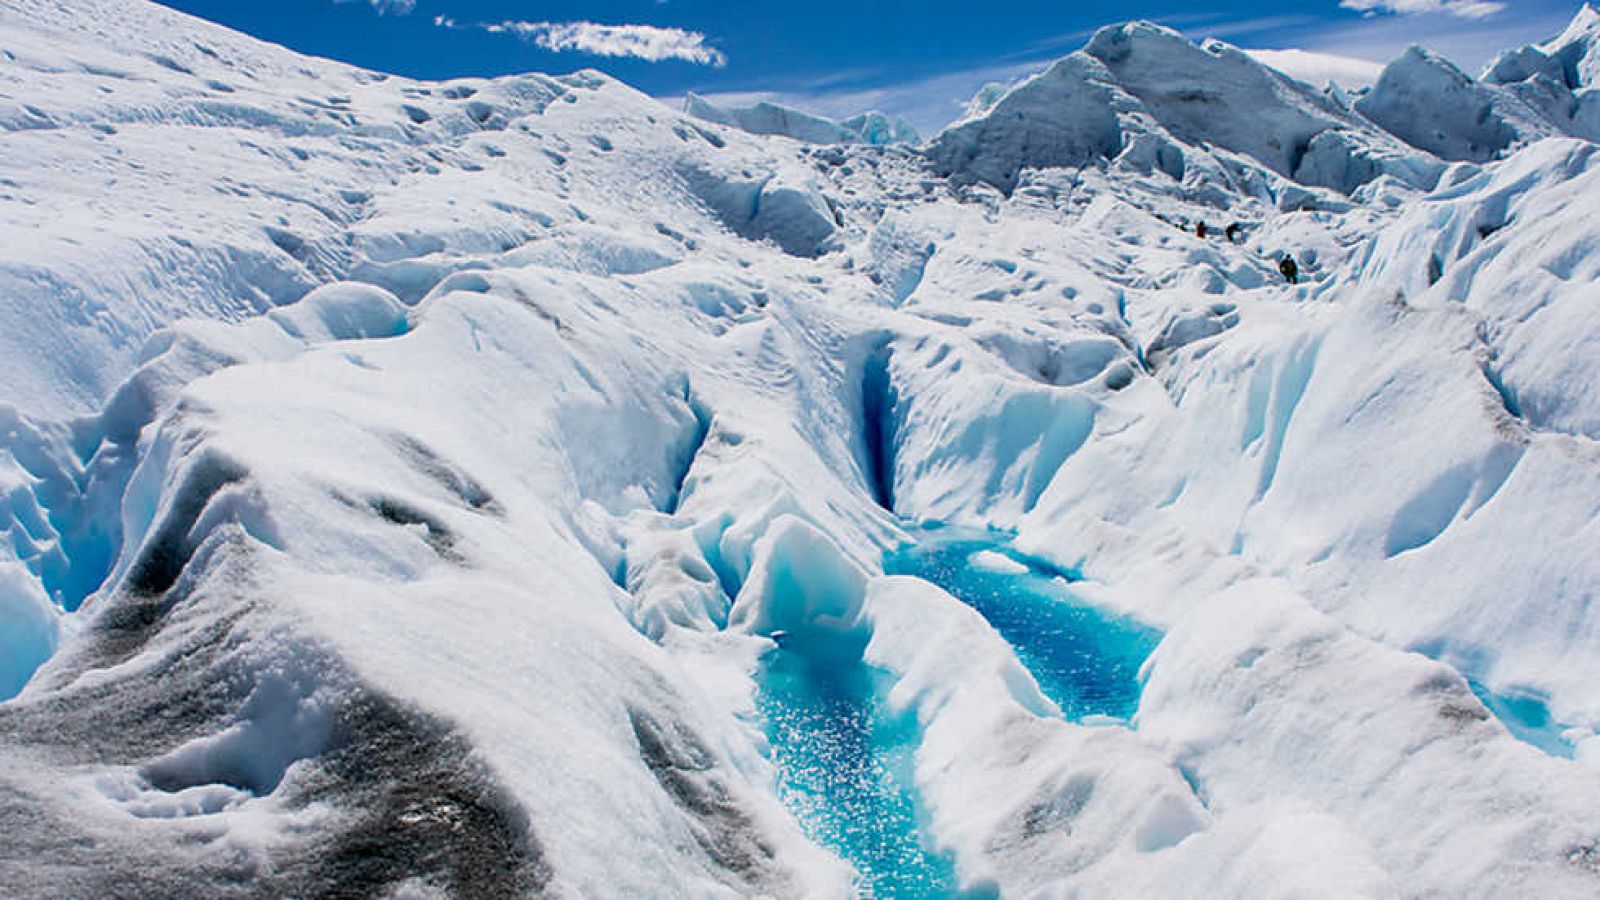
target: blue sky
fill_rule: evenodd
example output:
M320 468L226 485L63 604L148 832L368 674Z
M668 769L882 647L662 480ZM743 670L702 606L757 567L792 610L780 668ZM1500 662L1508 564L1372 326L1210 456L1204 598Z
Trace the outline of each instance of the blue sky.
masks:
M1132 18L1160 20L1197 38L1216 37L1245 48L1294 48L1371 61L1387 61L1411 43L1423 43L1474 72L1498 50L1555 35L1579 8L1575 0L1342 0L1288 4L1266 0L1218 0L1212 5L1156 0L1137 5L1039 0L809 0L805 3L711 0L593 0L582 2L528 0L164 0L168 5L299 50L403 75L431 78L599 68L659 97L676 97L690 90L731 101L768 98L837 116L873 107L906 117L926 132L956 116L965 100L987 80L1009 81L1079 47L1096 26ZM1372 69L1321 59L1304 77L1320 77L1327 66L1357 79Z

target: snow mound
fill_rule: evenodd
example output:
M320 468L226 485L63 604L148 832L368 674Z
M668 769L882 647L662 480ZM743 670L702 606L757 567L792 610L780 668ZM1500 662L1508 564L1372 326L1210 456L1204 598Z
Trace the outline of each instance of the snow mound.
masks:
M751 240L769 240L785 252L796 256L811 257L819 255L839 224L833 209L814 178L807 175L770 174L752 176L745 170L736 174L696 168L685 170L684 177L690 189L732 231Z

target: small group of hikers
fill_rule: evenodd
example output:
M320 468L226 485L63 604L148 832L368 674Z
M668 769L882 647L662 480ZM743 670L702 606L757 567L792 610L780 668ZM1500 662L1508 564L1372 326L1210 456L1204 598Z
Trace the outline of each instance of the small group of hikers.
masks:
M1233 222L1228 225L1224 232L1226 240L1230 243L1237 243L1243 232L1243 226L1238 222ZM1196 234L1199 238L1204 239L1208 237L1209 231L1207 224L1203 221L1199 221L1196 226Z
M1298 284L1298 265L1290 253L1285 252L1280 259L1278 265L1278 270L1288 284ZM1243 226L1238 222L1231 222L1224 231L1225 238L1230 244L1238 243L1243 231ZM1203 220L1198 222L1195 227L1195 234L1199 239L1208 239L1209 231L1207 224Z

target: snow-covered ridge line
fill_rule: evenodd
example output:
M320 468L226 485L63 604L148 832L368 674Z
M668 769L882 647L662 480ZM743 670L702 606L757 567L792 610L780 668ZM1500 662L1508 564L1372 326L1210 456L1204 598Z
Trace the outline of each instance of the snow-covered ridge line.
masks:
M55 651L0 719L0 892L81 897L137 882L165 894L848 896L854 876L785 799L762 719L761 654L796 635L887 677L879 719L908 720L919 827L969 890L1147 896L1591 896L1597 885L1600 726L1597 526L1600 323L1585 311L1600 274L1596 145L1534 100L1587 97L1594 16L1481 82L1413 53L1364 96L1316 92L1219 43L1197 47L1154 25L1120 25L920 148L776 141L679 113L598 74L422 84L304 58L136 0L20 1L0 12L0 76L30 98L0 126L0 229L29 238L0 248L8 409L0 421L0 630L14 682ZM1027 555L1084 577L1076 594L1164 629L1132 723L1080 725L1061 720L996 627L930 582L880 574L909 521L1008 528ZM1490 113L1428 150L1379 127L1418 97L1470 97ZM1548 710L1575 760L1516 741L1461 677ZM1278 274L1292 252L1301 282Z

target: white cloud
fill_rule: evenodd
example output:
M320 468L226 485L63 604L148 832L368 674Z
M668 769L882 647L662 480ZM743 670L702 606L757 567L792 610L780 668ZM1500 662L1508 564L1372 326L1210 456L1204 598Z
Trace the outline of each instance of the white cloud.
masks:
M380 14L390 14L405 15L414 11L417 0L365 0ZM354 2L360 2L360 0L332 0L336 4L342 4Z
M1506 3L1489 0L1341 0L1340 7L1371 14L1384 13L1407 15L1426 13L1442 13L1466 19L1480 19L1496 14L1506 8Z
M1319 86L1331 81L1347 89L1354 89L1375 84L1384 67L1377 62L1345 56L1297 49L1250 50L1243 51L1253 58L1294 78Z
M633 24L611 25L583 21L573 22L537 22L507 21L479 26L490 33L512 34L551 52L577 52L600 56L637 58L651 61L678 60L717 67L727 64L726 56L719 50L708 45L705 34L677 28ZM435 20L446 27L457 27L454 22Z

